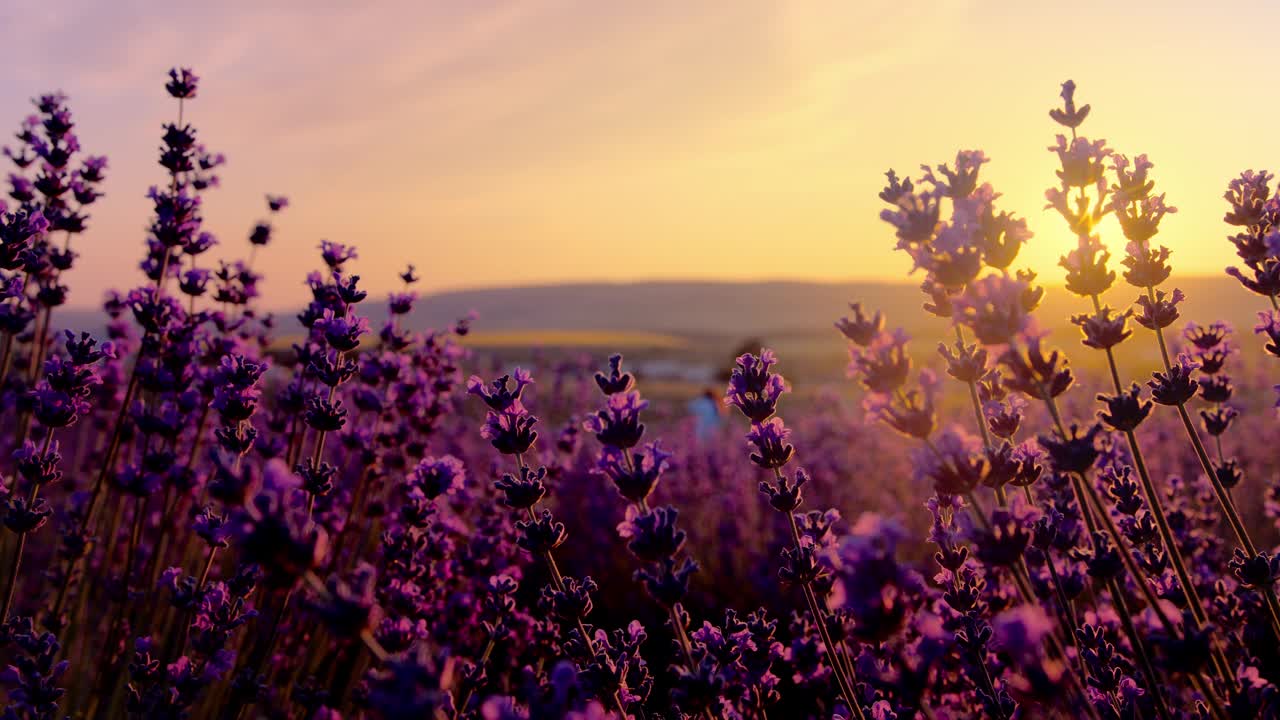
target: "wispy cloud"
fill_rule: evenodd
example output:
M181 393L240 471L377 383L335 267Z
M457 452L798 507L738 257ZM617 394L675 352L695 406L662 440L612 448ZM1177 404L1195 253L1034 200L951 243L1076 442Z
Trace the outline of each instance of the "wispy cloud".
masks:
M74 303L93 302L104 287L130 275L146 217L145 188L162 177L154 158L160 127L174 112L160 87L169 65L192 65L206 80L189 113L207 143L231 156L223 188L210 197L207 219L228 244L238 248L267 191L290 193L297 202L281 222L280 244L262 255L269 303L282 304L301 298L299 263L322 236L361 244L361 269L375 287L390 285L394 268L408 258L428 269L430 283L450 286L557 279L695 275L832 277L902 272L876 216L875 190L884 169L941 161L960 147L984 146L996 159L989 169L1010 206L1029 216L1041 239L1027 257L1049 267L1059 250L1052 220L1039 214L1042 188L1050 180L1044 112L1062 79L1075 74L1108 136L1152 154L1183 211L1171 226L1202 237L1216 232L1218 187L1235 166L1257 162L1249 135L1280 101L1251 92L1252 115L1225 118L1235 86L1255 88L1231 49L1261 38L1266 8L1167 8L1160 14L1088 0L1067 15L1013 2L792 1L597 3L575 0L383 2L102 3L85 0L0 7L0 123L18 124L30 95L59 86L71 93L86 147L112 156L112 175L74 277ZM1191 267L1213 270L1214 256L1189 243L1174 247ZM1222 45L1191 60L1182 49L1188 37ZM494 273L493 257L521 256ZM1191 142L1216 131L1214 143ZM1204 28L1234 28L1205 37ZM1240 12L1258 20L1241 27Z

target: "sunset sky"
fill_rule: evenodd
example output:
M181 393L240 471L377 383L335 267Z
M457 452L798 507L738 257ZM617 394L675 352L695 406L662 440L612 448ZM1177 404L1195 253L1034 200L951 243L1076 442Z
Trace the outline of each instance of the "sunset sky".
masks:
M566 281L671 278L897 279L907 270L907 259L892 252L892 231L877 219L883 171L951 160L958 148L983 148L992 159L984 174L1004 196L1000 206L1026 216L1037 236L1022 258L1049 279L1071 239L1062 222L1041 209L1057 159L1046 150L1057 130L1046 114L1068 76L1094 110L1085 129L1126 154L1149 153L1158 185L1182 212L1164 221L1162 241L1174 249L1175 273L1217 273L1230 261L1221 195L1227 180L1242 169L1278 165L1276 58L1270 49L1280 13L1275 3L945 2L774 0L620 3L577 0L346 2L11 2L0 9L0 126L7 139L28 111L27 98L59 87L69 94L85 150L110 156L110 175L71 278L72 305L96 304L106 287L136 285L149 187L164 180L156 159L161 124L173 119L176 105L162 90L169 66L192 66L203 80L187 114L203 141L231 158L204 214L227 254L241 252L266 192L288 194L294 205L279 219L277 241L259 255L266 306L297 304L320 238L359 245L359 270L374 291L386 290L406 260L419 265L426 290Z

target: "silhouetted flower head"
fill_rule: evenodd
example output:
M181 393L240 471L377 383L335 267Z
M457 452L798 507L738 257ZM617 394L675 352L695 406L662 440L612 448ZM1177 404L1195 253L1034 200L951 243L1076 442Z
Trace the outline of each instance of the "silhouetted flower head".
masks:
M982 414L986 421L989 431L996 437L1009 440L1016 434L1024 418L1028 402L1022 395L1008 395L1003 400L989 399L982 403Z
M513 376L504 375L486 385L482 379L477 376L471 376L467 383L467 393L480 398L492 411L501 412L509 410L516 412L524 411L520 401L525 388L533 383L532 375L524 370L516 367ZM515 384L514 388L509 386L513 379Z
M919 373L919 387L892 394L878 393L871 393L864 399L863 406L869 418L883 422L898 432L910 437L921 439L928 438L936 427L935 405L939 394L939 383L934 373L927 369Z
M365 702L374 716L386 720L413 717L429 718L439 716L452 717L454 713L453 686L453 659L428 650L425 644L408 653L391 658L386 664L369 671L367 696Z
M192 529L210 548L224 548L228 546L228 540L231 535L231 526L228 522L226 516L215 512L211 505L204 505L192 520Z
M998 567L1008 567L1018 563L1031 540L1031 533L1028 520L1007 508L997 508L991 512L989 524L975 528L973 532L978 558L986 564Z
M62 459L57 442L52 442L47 450L29 440L13 452L14 468L23 479L36 486L43 486L56 482L61 479L62 473L59 469L59 465Z
M1218 404L1226 403L1230 400L1234 392L1234 387L1229 376L1222 374L1198 377L1198 383L1200 387L1200 396L1207 402ZM1203 362L1197 358L1195 362L1200 370L1203 366Z
M596 384L604 395L614 395L630 391L634 385L634 378L631 373L622 371L623 356L619 353L609 357L610 371L608 375L598 371L594 377Z
M668 559L649 567L642 568L636 571L635 576L643 585L647 593L657 602L664 607L673 608L683 601L688 593L690 576L698 570L698 565L693 559L686 556L678 562L672 559Z
M321 432L340 432L345 425L348 412L339 398L332 401L318 395L313 395L307 399L304 419L309 427Z
M23 266L28 260L32 243L43 238L44 234L49 229L49 223L40 211L29 212L21 210L11 213L0 212L0 270L15 270Z
M1036 400L1041 400L1046 395L1050 398L1056 398L1069 389L1074 382L1074 378L1065 357L1056 349L1044 354L1039 336L1027 337L1025 351L1019 350L1016 346L1012 346L1001 355L1000 362L1009 372L1009 377L1003 381L1010 389L1018 391Z
M166 91L173 97L179 99L195 99L197 92L199 78L188 68L174 68L169 71L170 80L166 84Z
M881 210L880 218L895 227L899 249L910 249L931 241L938 228L940 212L939 195L931 192L894 192L893 209Z
M1129 337L1133 332L1127 328L1127 319L1132 316L1132 309L1127 309L1124 313L1114 314L1110 307L1104 307L1094 313L1072 316L1072 323L1080 327L1084 335L1083 344L1096 349L1103 350L1115 347Z
M1208 434L1214 437L1221 436L1228 430L1232 423L1240 414L1233 406L1223 405L1209 410L1201 410L1202 425Z
M1192 374L1200 367L1190 356L1184 354L1165 372L1153 372L1153 379L1147 383L1151 390L1153 400L1158 404L1175 406L1184 404L1197 394L1199 386Z
M794 475L794 482L789 481L785 475L780 475L772 481L761 481L759 485L760 491L767 496L772 507L779 512L790 513L795 511L803 503L803 495L802 488L809 480L807 473L801 468L797 468Z
M1147 417L1151 413L1152 403L1141 399L1141 388L1137 383L1133 383L1127 392L1121 392L1114 395L1101 394L1097 395L1097 400L1104 403L1107 407L1105 411L1099 411L1098 416L1112 429L1123 432L1128 432L1137 428Z
M1081 428L1073 423L1068 429L1068 435L1064 438L1048 435L1041 435L1038 441L1048 454L1051 466L1055 472L1083 474L1089 470L1100 455L1097 439L1102 430L1102 426L1095 423L1082 432Z
M1246 587L1266 590L1275 585L1280 578L1280 556L1273 556L1267 553L1260 553L1251 557L1238 547L1234 553L1229 565L1239 582Z
M1125 265L1129 267L1129 272L1125 274L1125 280L1137 287L1155 286L1169 277L1167 261L1170 253L1162 247L1157 251L1149 250L1146 243L1160 231L1160 222L1166 215L1178 213L1178 208L1165 204L1165 194L1161 193L1134 200L1121 194L1112 197L1111 207L1120 223L1120 229L1133 247L1129 250L1130 258L1125 258ZM1157 278L1161 278L1159 282L1144 282Z
M246 561L262 566L268 583L278 586L290 586L306 573L317 567L327 550L327 536L324 529L311 522L304 507L294 503L285 490L273 490L259 494L249 508L239 511L235 528L237 540Z
M20 535L36 531L44 525L52 514L52 510L44 498L37 498L33 501L29 501L25 498L11 495L1 501L4 512L4 526L10 531Z

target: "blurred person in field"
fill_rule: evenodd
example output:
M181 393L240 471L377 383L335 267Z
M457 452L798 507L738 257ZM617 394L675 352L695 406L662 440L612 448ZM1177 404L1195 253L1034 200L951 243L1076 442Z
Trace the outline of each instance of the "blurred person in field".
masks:
M707 388L698 396L692 399L688 404L688 409L695 422L695 435L701 440L710 437L718 430L722 423L721 410L721 403L717 401L716 395L711 388Z

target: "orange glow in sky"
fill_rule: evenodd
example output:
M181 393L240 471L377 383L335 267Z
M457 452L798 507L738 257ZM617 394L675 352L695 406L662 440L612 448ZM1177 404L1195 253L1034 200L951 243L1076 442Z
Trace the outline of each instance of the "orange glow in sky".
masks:
M319 264L314 249L321 238L359 245L358 271L374 291L390 289L405 261L416 263L429 289L568 281L667 278L899 279L910 265L877 215L884 170L916 175L919 164L951 161L957 149L982 148L992 159L982 173L1004 196L998 206L1027 217L1036 236L1020 260L1051 280L1060 277L1055 261L1074 241L1061 219L1042 209L1057 160L1047 149L1058 129L1047 116L1064 78L1078 82L1077 99L1094 107L1084 131L1130 156L1149 153L1157 186L1180 211L1163 222L1160 241L1174 249L1175 274L1216 273L1231 261L1221 195L1228 180L1243 169L1277 163L1275 65L1266 55L1280 12L1272 3L1077 3L766 0L618 3L554 0L345 3L207 3L186 7L84 2L18 3L0 11L0 128L17 130L31 96L60 87L69 94L85 150L110 156L111 171L70 279L73 306L96 303L107 286L134 286L149 209L144 193L164 178L156 159L161 126L175 111L162 86L169 66L192 66L204 81L187 114L204 143L229 155L222 188L209 194L205 216L225 255L240 254L267 192L289 195L293 205L277 220L277 241L258 255L267 307L301 303L305 270ZM1107 224L1102 238L1118 251L1118 230Z

